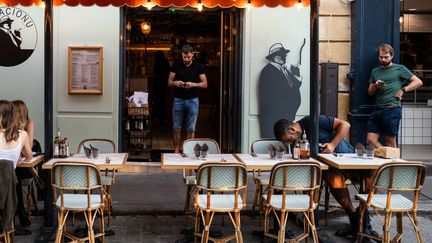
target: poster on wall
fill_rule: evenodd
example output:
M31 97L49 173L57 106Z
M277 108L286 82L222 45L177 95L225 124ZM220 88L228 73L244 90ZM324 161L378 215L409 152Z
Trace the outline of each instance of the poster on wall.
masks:
M310 80L309 75L310 43L309 30L310 8L301 8L303 9L278 7L269 9L265 7L254 9L251 13L251 61L252 68L251 70L252 94L256 94L256 101L257 114L259 114L260 134L261 138L266 138L273 137L273 127L274 123L281 119L286 119L290 121L295 121L304 116L309 114L309 94ZM254 93L252 89L256 89Z
M22 9L13 7L0 7L0 66L7 67L11 67L19 65L27 60L33 53L36 47L38 40L37 28L31 15L30 15Z
M102 94L103 90L102 85L102 47L69 47L69 63L68 94Z

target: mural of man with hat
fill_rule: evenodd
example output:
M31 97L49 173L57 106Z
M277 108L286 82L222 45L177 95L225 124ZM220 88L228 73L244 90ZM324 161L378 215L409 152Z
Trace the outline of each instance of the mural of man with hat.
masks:
M19 30L12 30L12 22L15 20L12 20L9 16L5 15L0 18L0 51L1 55L5 58L10 58L14 56L18 53L19 53L21 49L20 46L22 42L21 34Z
M258 86L258 92L260 119L260 123L261 137L273 137L273 124L280 119L284 118L290 121L294 121L298 109L299 109L301 102L300 87L302 83L299 68L296 66L291 66L290 70L286 66L286 58L290 50L284 48L281 43L274 43L269 50L269 54L265 57L269 62L262 70L260 76Z

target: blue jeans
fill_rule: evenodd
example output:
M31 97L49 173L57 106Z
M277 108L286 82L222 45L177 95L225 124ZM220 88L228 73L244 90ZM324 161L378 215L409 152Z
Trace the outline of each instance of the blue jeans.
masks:
M173 105L172 115L173 117L173 128L176 129L180 129L182 126L183 121L185 113L186 113L186 131L189 133L193 133L195 132L195 128L198 116L199 104L199 99L197 98L185 99L178 98L174 98Z
M367 131L373 133L382 134L386 136L398 136L399 124L402 116L402 112L401 107L397 106L389 108L378 108L373 111L368 121L367 126Z

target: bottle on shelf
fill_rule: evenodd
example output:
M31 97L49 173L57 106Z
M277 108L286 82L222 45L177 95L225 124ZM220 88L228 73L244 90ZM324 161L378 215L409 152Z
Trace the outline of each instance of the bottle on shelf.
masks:
M69 143L67 138L64 138L65 153L65 157L69 157L70 156Z
M310 145L307 139L305 130L303 131L302 140L300 146L300 159L309 159L310 157Z
M60 137L56 136L54 141L53 144L53 158L58 158L59 156L59 138Z
M296 139L295 144L293 150L293 159L294 159L298 160L300 157L300 144L299 139Z

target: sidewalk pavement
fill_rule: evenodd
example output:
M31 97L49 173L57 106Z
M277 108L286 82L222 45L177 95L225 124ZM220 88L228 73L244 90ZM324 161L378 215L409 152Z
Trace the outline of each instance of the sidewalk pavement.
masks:
M185 218L182 214L185 200L185 189L180 172L172 171L157 171L150 173L121 173L116 176L116 183L112 188L113 207L114 215L111 228L116 234L112 236L106 237L106 242L150 242L173 242L183 237L181 230L193 227L194 218L190 215L187 225ZM427 196L421 196L419 203L419 220L424 242L432 242L432 207L431 203L432 187L432 177L427 177L423 193ZM328 226L324 226L323 216L319 222L320 232L324 232L331 236L334 242L351 242L347 239L334 236L335 230L349 227L348 219L341 210L331 213ZM242 215L242 230L245 243L261 242L262 238L252 235L253 231L263 229L258 224L258 219L251 217L247 210ZM16 242L33 242L37 236L39 229L43 224L41 216L32 218L32 227L33 234L29 236L16 236ZM416 242L416 237L407 217L404 217L404 242ZM251 177L248 182L247 209L251 208L255 187ZM229 217L225 216L225 227L218 222L216 228L225 234L233 229L230 222ZM374 230L381 232L380 219L375 215L372 220ZM302 230L291 222L289 229L296 231ZM353 188L352 197L355 193Z

